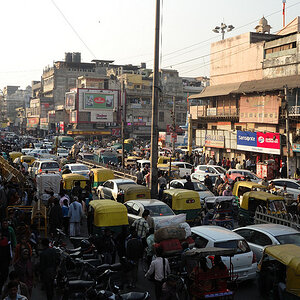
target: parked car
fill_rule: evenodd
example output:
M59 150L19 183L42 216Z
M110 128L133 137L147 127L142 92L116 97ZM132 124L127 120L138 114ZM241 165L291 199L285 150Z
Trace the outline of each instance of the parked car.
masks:
M195 241L195 247L200 248L207 248L211 247L224 248L229 248L236 249L237 252L231 259L233 265L234 275L236 273L238 281L243 281L251 279L255 279L256 275L257 261L255 255L250 248L247 242L243 237L236 233L222 227L209 225L207 226L203 225L190 228L192 232L192 237ZM230 259L227 257L222 257L223 261L229 270L230 264Z
M60 158L64 158L68 157L69 153L69 151L64 148L59 148L58 147L56 156Z
M94 160L94 154L89 152L80 152L78 155L78 159L83 160Z
M39 159L41 160L36 160L28 169L29 175L33 178L35 178L36 175L44 173L47 171L49 173L60 173L61 170L59 166L58 162L51 160L43 159Z
M37 158L45 158L52 159L56 157L52 155L51 155L48 149L34 149L32 150L26 154L32 156L33 156Z
M287 191L288 193L293 195L294 196L294 200L297 200L297 198L300 193L300 182L296 180L292 179L285 179L281 178L283 179L276 179L272 180L274 183L276 188L280 188L282 189L285 184L287 187Z
M88 167L86 165L79 163L76 163L72 164L67 164L62 168L64 169L68 168L71 172L71 173L78 174L85 176L88 180L89 179L89 175L90 171Z
M112 199L117 201L118 195L122 193L121 189L119 188L121 185L136 184L136 182L130 179L111 179L113 180L108 180L98 187L97 190L98 197L104 199Z
M192 181L193 180L197 180L201 182L202 183L204 182L206 175L210 175L209 176L212 181L214 187L215 183L215 181L216 181L219 175L210 173L195 173L191 174L191 176Z
M163 219L169 216L174 216L175 214L171 208L168 205L161 201L154 199L142 199L138 200L130 200L124 203L128 211L128 218L129 224L131 224L136 220L141 218L143 213L146 208L150 211L150 214L153 218L154 222L154 224L157 219Z
M208 173L215 174L223 176L221 177L223 178L226 172L226 171L223 167L216 165L198 165L195 169L195 173Z
M207 197L213 197L214 195L207 187L198 181L196 180L192 180L192 182L194 186L194 191L198 192L200 199L201 204L204 204L204 199ZM171 189L183 189L186 181L186 179L175 179L170 182L169 187Z
M193 171L193 165L189 164L191 163L181 162L171 162L172 166L177 166L179 169L179 176L182 178L187 175L191 175Z
M226 176L229 177L230 175L239 174L243 176L241 177L249 177L252 182L256 182L257 183L261 182L261 178L257 177L255 174L248 170L240 169L230 169L226 172Z
M232 231L237 233L246 239L251 249L255 254L259 262L261 258L265 247L270 245L289 244L294 244L300 246L300 232L293 228L278 224L259 224L255 225L251 225L244 227L238 228Z

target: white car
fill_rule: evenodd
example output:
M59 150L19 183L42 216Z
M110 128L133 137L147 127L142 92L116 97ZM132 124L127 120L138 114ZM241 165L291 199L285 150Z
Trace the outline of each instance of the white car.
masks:
M258 261L261 259L264 249L267 246L273 245L288 244L294 244L300 246L300 232L293 228L278 224L258 224L254 225L250 225L245 227L238 228L232 231L237 233L246 239L251 249L255 254Z
M59 166L58 162L51 160L44 159L40 159L33 162L32 166L29 167L28 170L29 175L33 178L35 178L36 175L46 173L46 171L49 173L60 173L61 170Z
M195 172L198 173L208 173L220 175L221 175L223 179L226 172L226 171L223 167L216 165L199 165L195 168Z
M257 177L255 174L248 170L240 169L230 169L225 173L229 175L235 174L239 174L243 176L244 177L249 177L252 182L260 183L261 182L261 178Z
M191 164L184 162L172 162L171 165L173 166L177 166L179 169L179 176L182 178L187 175L191 175L191 174L193 170L193 166Z
M49 150L45 149L35 149L31 150L31 151L27 153L27 155L31 155L38 158L45 158L52 159L56 159L56 157L50 154Z
M56 156L60 158L64 158L68 157L69 153L69 151L64 148L59 148L58 147Z
M26 155L34 149L30 148L22 148L21 151L24 155Z
M204 204L204 199L207 197L214 197L214 194L204 185L198 181L192 180L192 182L194 186L194 191L198 192L200 198L201 204ZM170 182L169 187L171 189L184 189L184 184L187 182L186 179L175 179Z
M72 164L66 164L63 169L64 169L68 168L71 172L72 173L79 174L84 176L88 179L89 179L89 175L90 171L88 167L86 165L79 163L76 163Z
M190 228L192 232L192 237L195 241L195 248L206 248L210 247L225 248L229 248L236 249L237 253L231 258L231 261L233 265L233 271L238 277L238 281L243 281L256 278L257 261L255 255L250 248L247 242L243 237L236 233L222 227L209 225L207 226L203 225ZM230 268L230 257L222 257L223 262L224 262L228 269Z
M283 179L276 179L272 180L274 183L276 188L281 188L282 190L285 184L288 187L286 188L288 193L293 195L294 196L294 200L297 200L297 198L300 193L300 182L296 180L292 179L285 179L281 178Z
M192 174L191 175L191 179L194 180L200 181L202 183L204 182L206 175L210 175L209 176L212 181L214 187L216 180L217 180L219 175L215 174L207 173L194 173Z

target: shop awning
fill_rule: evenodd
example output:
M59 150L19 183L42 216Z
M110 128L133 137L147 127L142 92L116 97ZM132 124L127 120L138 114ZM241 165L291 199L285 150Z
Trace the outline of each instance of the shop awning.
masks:
M79 129L75 129L73 130L68 130L67 133L69 135L84 135L82 136L91 135L111 135L111 130L87 130Z
M236 93L236 92L239 88L241 84L240 82L238 83L233 83L225 84L210 86L206 87L201 93L189 96L188 99L195 99L211 97L215 96L219 96L228 95L232 93Z
M300 75L293 75L295 76L290 76L274 78L270 79L265 79L250 81L243 82L241 83L239 89L234 93L249 93L260 92L278 90L283 90L283 88L286 84L289 88L295 88L300 87Z

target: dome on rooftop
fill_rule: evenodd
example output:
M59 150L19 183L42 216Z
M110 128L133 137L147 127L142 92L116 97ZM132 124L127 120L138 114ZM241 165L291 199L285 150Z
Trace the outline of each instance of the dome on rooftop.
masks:
M263 26L268 25L268 21L266 20L264 16L260 19L259 24Z

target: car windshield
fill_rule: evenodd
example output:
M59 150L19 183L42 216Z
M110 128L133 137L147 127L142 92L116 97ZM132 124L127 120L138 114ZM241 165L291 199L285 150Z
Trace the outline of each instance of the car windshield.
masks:
M196 191L207 191L207 188L202 184L198 182L193 182L195 192Z
M84 159L93 160L94 158L95 157L91 154L85 154L84 157Z
M152 217L167 216L174 215L174 212L166 205L152 205L150 206L144 206L144 208L149 210Z
M288 234L277 236L274 237L279 241L280 244L294 244L300 246L300 233L296 233L292 234Z
M71 166L71 170L74 171L88 171L89 170L87 166L81 165L77 166Z
M54 162L49 162L45 163L42 163L41 168L42 169L59 169L59 167L58 163Z
M229 240L231 241L227 241L217 242L213 245L218 248L223 248L236 249L237 251L237 253L246 253L250 251L250 249L246 241L244 240Z
M271 201L269 205L270 210L273 211L285 211L286 209L285 205L283 201Z
M68 153L68 151L64 149L60 149L59 148L58 153Z
M127 184L125 185L130 184L137 184L133 181L121 181L123 182L117 183L118 188L120 185L124 185Z
M226 170L220 167L215 167L215 169L218 173L225 174L226 172Z

